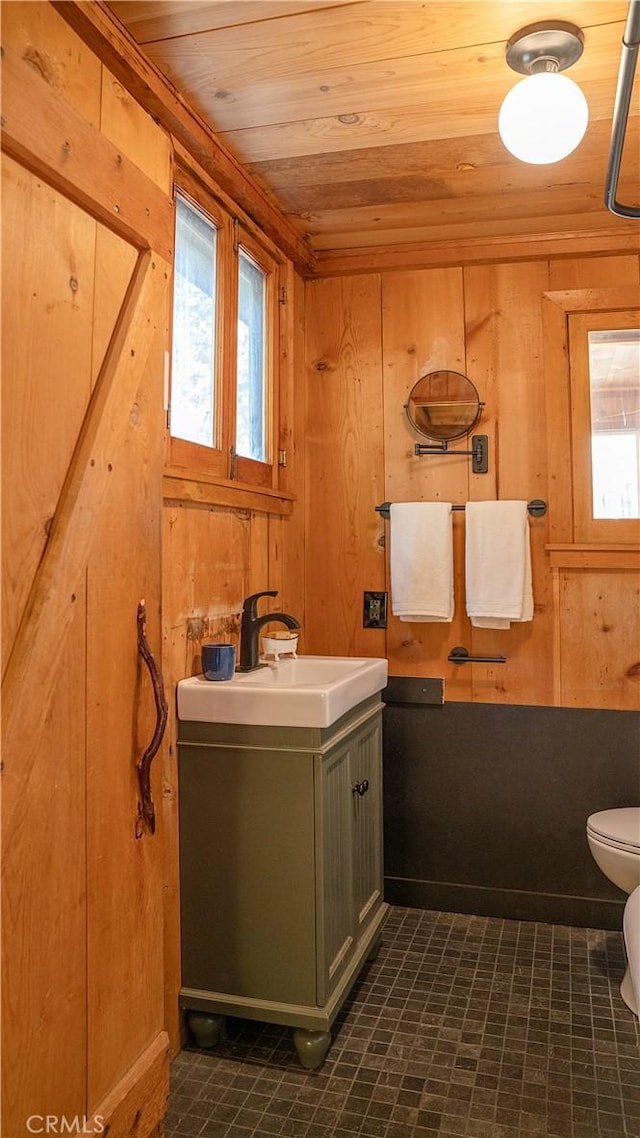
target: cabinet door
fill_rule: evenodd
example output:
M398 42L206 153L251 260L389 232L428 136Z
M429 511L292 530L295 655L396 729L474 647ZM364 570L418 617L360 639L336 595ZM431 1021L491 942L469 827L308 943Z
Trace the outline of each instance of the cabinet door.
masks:
M355 945L353 885L353 857L351 767L352 740L347 742L322 758L317 758L316 777L316 840L318 928L317 1003L323 1004L338 982L350 958Z
M383 897L382 808L381 720L379 715L372 723L366 725L362 733L355 739L351 755L352 787L360 786L365 792L360 794L352 789L354 884L354 898L356 929L357 937L364 931L382 903Z

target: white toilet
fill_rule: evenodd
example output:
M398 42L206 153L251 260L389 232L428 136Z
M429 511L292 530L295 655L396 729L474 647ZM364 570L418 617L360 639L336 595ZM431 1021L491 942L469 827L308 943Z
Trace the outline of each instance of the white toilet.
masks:
M593 857L603 874L614 884L629 895L624 913L623 932L628 965L620 990L622 998L632 1012L638 1015L640 1006L640 806L603 810L588 817L586 830L588 843Z

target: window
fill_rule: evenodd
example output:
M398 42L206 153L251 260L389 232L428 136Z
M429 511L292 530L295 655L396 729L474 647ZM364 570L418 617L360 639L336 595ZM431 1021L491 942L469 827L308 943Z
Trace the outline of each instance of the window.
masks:
M640 331L637 311L626 310L606 313L578 313L569 316L569 331L573 441L573 474L575 493L575 540L592 542L638 541L640 512Z
M238 288L236 428L236 447L238 455L263 462L267 462L267 414L266 291L267 275L243 250L239 249Z
M262 488L276 488L277 470L277 358L279 308L277 295L279 262L259 241L213 201L197 183L185 174L176 197L175 264L174 270L169 431L169 472L193 479L232 481Z
M173 311L171 429L172 436L210 447L215 445L216 377L216 309L217 231L208 218L182 197L178 195L176 203L176 228Z
M640 329L591 330L587 333L589 370L592 454L593 519L608 519L639 518L640 436Z

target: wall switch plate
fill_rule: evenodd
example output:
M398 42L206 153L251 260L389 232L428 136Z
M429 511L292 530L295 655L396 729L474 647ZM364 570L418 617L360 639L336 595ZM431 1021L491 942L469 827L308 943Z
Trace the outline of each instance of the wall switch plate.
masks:
M386 628L387 624L387 591L364 591L363 620L363 628Z

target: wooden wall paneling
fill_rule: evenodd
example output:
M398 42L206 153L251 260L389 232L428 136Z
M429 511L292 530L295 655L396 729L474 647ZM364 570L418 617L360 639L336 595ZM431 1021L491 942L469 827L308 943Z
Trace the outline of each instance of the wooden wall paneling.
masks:
M269 587L269 554L266 515L258 515L262 520L254 525L255 517L249 510L209 507L166 499L163 512L163 616L164 634L163 665L170 712L163 772L163 810L165 853L164 887L165 899L164 953L165 957L165 1022L173 1052L180 1048L182 1036L182 1020L178 1006L181 971L180 956L176 686L179 680L201 672L201 644L208 641L233 642L239 648L240 612L243 600L250 592ZM251 555L256 557L255 573L259 579L252 578Z
M546 261L531 264L475 267L465 270L465 296L472 309L468 314L469 358L481 360L484 373L494 372L489 397L494 403L487 410L496 423L494 457L496 499L548 499L545 415L545 390L542 351L541 305L548 278ZM548 532L547 518L529 519L535 611L534 622L513 623L508 631L472 629L473 653L480 655L504 654L508 659L505 665L472 665L474 697L486 702L545 704L552 701L552 678L549 671L540 669L539 660L550 656L552 649L552 586L544 550ZM475 477L472 496L493 497L483 491L485 475ZM487 307L482 312L483 296Z
M493 266L463 268L465 333L467 373L478 389L483 405L481 419L475 430L489 436L489 471L485 474L469 473L469 498L474 501L498 499L499 430L499 378L501 354L500 334L502 329L499 278Z
M163 284L158 292L154 285L169 274L158 264L156 272L150 265L148 255L142 255L141 264L127 293L73 456L50 532L49 541L37 570L5 675L3 686L4 801L3 837L8 845L19 840L25 823L24 808L32 794L42 761L42 741L49 726L49 709L54 696L67 632L74 621L90 549L97 535L115 461L124 433L122 406L132 406L137 386L135 378L145 363L150 344L147 321L141 319L135 328L135 314L163 311ZM57 1053L46 1039L39 1050L40 1078L45 1082L45 1053L57 1067ZM28 914L35 898L26 895L22 900ZM34 714L33 685L38 689L38 715ZM34 986L39 984L38 973L33 973ZM126 875L126 863L118 872Z
M82 578L109 486L113 455L117 450L125 430L119 407L133 402L139 368L144 365L152 336L151 320L138 317L162 306L163 277L169 274L159 265L154 270L148 254L142 254L125 298L93 396L84 420L49 533L49 539L34 578L3 680L5 739L20 731L30 744L30 760L19 773L20 780L27 782L45 726L44 718L32 716L31 686L24 686L23 679L27 673L38 686L40 707L47 707L55 682L55 666L62 639L74 616L77 594L73 590ZM5 833L10 834L15 820L4 815Z
M83 580L77 584L76 613L63 637L56 663L51 663L55 678L46 708L46 725L29 778L22 783L11 775L31 758L19 731L11 739L3 728L3 816L16 819L10 835L3 826L2 871L2 917L3 981L2 1116L4 1133L10 1138L27 1135L27 1119L33 1114L73 1117L84 1108L86 1080L86 969L85 780L84 757L85 727L85 589ZM27 673L23 681L34 704L34 693ZM12 559L12 547L3 548L3 558Z
M32 344L47 343L50 359L33 356L17 373L25 406L48 423L64 417L68 400L71 436L64 460L46 445L32 461L63 468L50 479L55 492L46 521L47 540L34 575L12 645L3 683L4 813L3 839L10 854L23 852L20 875L5 881L12 940L3 942L11 969L11 1002L20 1005L20 1020L12 1019L12 1053L29 1057L18 1093L30 1094L29 1110L41 1104L44 1115L59 1107L69 1118L88 1108L87 1085L98 1066L87 1071L87 1036L96 1047L104 1025L101 1017L97 1034L87 1002L87 986L100 985L86 941L91 935L91 906L86 897L87 880L95 896L104 863L124 881L131 865L110 861L113 818L108 808L111 785L106 779L99 808L109 820L108 840L93 863L86 858L94 832L95 812L85 830L87 803L85 700L108 702L119 663L86 638L87 609L97 608L108 629L113 615L102 613L102 599L85 592L86 567L94 545L109 542L101 526L117 471L133 457L127 446L138 424L137 384L148 382L146 369L154 331L154 314L164 312L169 273L161 258L142 255L130 280L131 256L110 278L113 331L108 340L103 322L92 354L91 329L94 302L95 217L101 210L90 198L87 177L92 154L104 155L96 129L64 99L65 62L73 74L77 38L55 17L70 45L57 72L51 42L31 43L28 58L40 74L11 66L3 74L11 108L27 107L28 116L12 115L10 141L14 154L58 189L43 191L49 202L68 192L69 198L38 226L15 213L15 239L23 242L12 261L38 274L21 310L10 310L13 337L29 352ZM118 1098L114 1080L126 1074L124 1093L133 1094L131 1075L122 1065L137 1058L142 1043L108 992L105 1017L117 1018L118 1041L110 1040L111 1068L92 1088ZM51 105L70 128L70 147L84 171L75 186L76 164L59 177L59 155L47 162ZM118 501L118 524L135 499L136 521L150 509L139 467L142 462L159 495L160 475L148 450L139 456L134 489ZM72 296L38 308L32 295L48 277L58 262ZM131 919L157 944L159 927L148 923L138 890L127 908ZM135 746L130 708L117 697L117 711L127 716L128 764L135 784ZM124 986L118 959L108 952L102 943L99 964L110 969L109 984ZM28 132L35 116L45 143L31 163ZM111 717L99 738L100 755L117 730ZM25 1118L5 1113L4 1121L14 1133L23 1133ZM109 216L109 227L128 231L128 221ZM161 957L155 949L155 982L161 986ZM64 325L66 308L76 313L76 326ZM55 382L43 393L41 372L53 377ZM144 1004L153 978L142 974ZM157 1019L152 1033L162 1046L161 1019ZM154 560L157 610L159 580L157 548ZM162 1103L148 1125L155 1128L165 1108ZM97 559L102 569L110 562L104 546ZM37 86L37 99L27 97L31 78ZM61 343L52 336L56 321L62 325ZM39 960L31 949L37 933ZM100 675L94 688L87 672ZM15 406L17 425L26 421ZM102 167L93 172L97 188ZM107 239L102 249L115 248Z
M3 277L2 358L3 383L3 484L2 517L3 558L2 579L3 612L2 639L5 662L14 639L43 549L90 394L91 333L94 280L95 222L8 157L2 156L3 195L2 256ZM60 239L53 248L49 237L55 229ZM24 233L31 235L28 244L23 243Z
M246 591L240 599L239 612L245 596L257 592L279 587L274 583L272 587L269 583L269 536L268 515L263 513L252 513L249 517L249 551L247 567L247 578ZM260 614L273 610L280 610L281 595L276 598L264 598L260 600L258 610Z
M306 390L305 377L305 285L299 275L290 266L287 277L287 291L289 302L285 308L286 318L286 365L282 408L283 444L287 451L287 467L281 472L284 487L295 495L291 514L279 522L274 517L270 517L270 543L271 573L275 573L277 564L282 593L281 597L285 611L292 613L302 624L299 645L300 651L306 651L305 644L305 480L306 474L305 451Z
M542 318L546 383L547 456L549 471L549 510L548 533L550 541L570 543L574 538L573 476L572 471L570 381L566 313L556 299L558 293L546 293L542 301Z
M295 446L296 442L296 418L298 387L303 354L295 354L304 348L304 286L288 260L279 266L278 289L283 289L287 302L279 304L279 343L277 347L279 378L279 430L278 449L286 452L285 466L280 464L278 482L280 490L297 495L300 472Z
M142 320L151 320L154 330L146 359L141 359L137 390L123 398L121 410L128 428L111 469L112 486L101 517L100 531L89 562L88 620L91 642L98 649L89 653L87 682L88 866L88 942L89 1010L88 1098L90 1110L97 1110L105 1097L122 1083L121 1097L126 1097L128 1073L147 1046L160 1035L163 1025L163 912L162 755L155 759L152 782L158 829L154 836L135 830L139 792L135 765L154 733L155 710L150 679L138 653L136 619L138 602L144 599L147 607L147 638L158 660L161 655L160 608L160 537L164 417L162 407L170 277L166 266L154 313L143 313ZM114 97L102 98L101 127L119 146L135 121L138 127L137 167L155 175L166 195L171 194L170 149L163 133L141 110ZM131 250L121 239L100 229L97 246L95 307L98 330L107 313L115 311L128 275ZM103 78L103 93L113 91L107 75ZM155 1125L163 1110L150 1121Z
M77 203L93 217L117 231L138 248L154 248L167 260L171 260L173 240L168 244L171 227L171 201L137 167L51 86L46 76L33 70L10 49L5 49L3 60L3 93L2 146L5 151Z
M171 199L172 195L172 146L170 137L132 97L115 76L103 67L101 110L101 130L111 141Z
M384 631L362 628L362 589L385 589L384 553L377 540L383 529L375 509L384 491L382 401L380 279L375 276L308 283L306 297L307 359L305 496L306 500L305 652L363 656L384 656Z
M94 273L95 277L95 293L100 299L100 303L94 307L91 374L91 382L92 390L102 367L113 329L127 288L131 280L137 261L137 251L119 237L102 226L97 225Z
M216 136L163 78L153 64L143 57L132 38L113 21L105 6L73 0L52 0L52 5L85 41L140 105L168 130L174 138L184 145L221 187L233 197L301 268L310 269L314 261L308 247L259 186L249 178L235 157L221 145Z
M464 331L463 280L460 268L391 273L382 278L382 306L385 488L384 499L391 502L434 500L463 504L469 495L470 459L466 456L414 456L414 443L425 440L410 428L404 408L411 389L420 376L442 368L467 373ZM453 513L455 615L452 623L405 623L391 615L391 585L388 573L389 607L387 646L390 674L445 677L448 698L468 699L469 687L468 669L448 664L447 657L452 647L465 643L463 594L464 566L464 517L459 513ZM466 438L451 444L451 450L470 449ZM386 536L390 540L390 522L385 522Z
M85 574L78 578L68 624L54 643L42 644L49 683L38 699L44 729L36 745L18 720L12 732L3 719L3 967L11 970L2 985L4 1046L2 1119L7 1133L24 1134L28 1116L34 1113L74 1116L86 1102L86 1033L85 718ZM94 288L95 222L7 156L3 154L3 312L2 359L3 383L3 540L2 637L5 665L10 656L48 534L90 395L91 330ZM3 41L43 74L72 102L98 118L100 68L74 34L43 4L13 4L3 12ZM19 684L29 692L32 661L28 644Z
M560 637L561 677L560 698L562 706L597 707L625 710L637 710L640 702L640 587L637 571L560 569Z
M36 570L25 575L25 602L13 619L13 636L3 682L3 842L15 872L5 880L5 958L11 982L3 986L12 1041L10 1070L21 1067L3 1119L11 1133L25 1133L24 1109L71 1118L106 1102L121 1120L105 1118L115 1137L155 1130L163 1115L168 1084L166 1037L162 1031L161 844L133 847L138 788L134 765L150 738L156 717L138 658L135 621L141 583L150 607L149 631L159 641L159 538L163 359L169 266L158 254L138 257L109 231L96 234L96 217L142 246L159 233L158 217L170 218L168 200L104 138L97 129L99 102L77 97L80 89L100 98L100 67L50 6L16 4L8 22L17 42L3 38L3 141L21 169L11 185L12 215L12 276L20 281L21 306L7 305L16 396L11 405L11 431L18 445L2 474L15 484L29 464L51 483L45 518L39 519L45 536ZM141 1108L136 1084L145 1047L161 1094ZM123 578L133 595L131 648L121 653ZM75 70L80 59L98 84L83 84ZM147 558L147 578L131 584L141 565L140 542ZM150 401L157 428L146 432L145 399ZM127 798L126 840L115 816ZM123 210L104 204L116 185ZM67 95L67 77L74 81L78 112ZM163 203L149 224L149 203ZM123 494L120 477L128 469L129 479ZM139 695L145 712L135 718ZM58 432L57 448L46 432Z
M554 258L549 261L549 289L553 291L558 290L569 290L591 288L640 287L640 255L631 253L617 255L594 257Z
M188 639L186 610L188 603L182 592L189 586L186 576L188 571L183 559L181 540L185 508L178 504L164 502L163 506L162 529L162 609L163 631L162 665L169 713L165 743L162 755L163 794L162 809L164 860L164 917L163 940L164 962L164 1024L169 1037L171 1054L177 1053L182 1045L182 1018L177 1004L181 980L178 783L177 752L176 689L177 681L193 673L187 667L187 654L192 645Z
M100 1125L104 1126L111 1138L130 1138L138 1132L148 1138L163 1138L168 1091L168 1046L166 1032L163 1031L151 1041L129 1070L125 1079L108 1093L92 1112L86 1123L86 1133L100 1133Z
M200 643L217 639L238 643L239 617L243 598L249 593L248 567L251 544L251 515L249 511L197 506L166 501L164 511L164 529L165 537L163 561L164 583L165 632L169 640L170 673L175 680L200 673Z
M292 509L288 517L268 515L268 576L270 587L278 590L279 594L269 607L291 613L304 625L304 421L304 284L289 261L282 267L281 284L286 288L287 302L281 308L280 331L280 446L286 453L286 465L279 470L280 488L293 495ZM299 650L303 650L304 639L300 639Z
M155 712L149 676L138 655L136 619L138 602L144 598L147 606L147 637L156 657L160 657L160 534L163 424L162 395L165 337L164 314L168 300L168 276L156 302L155 332L146 361L142 360L135 392L121 394L120 412L127 422L127 432L112 460L110 493L105 503L89 563L87 713L88 875L89 1074L88 1101L92 1111L122 1078L163 1025L162 882L162 791L159 763L155 764L152 783L158 819L158 833L137 835L136 818L139 795L135 764L154 734Z
M101 65L88 46L53 9L46 0L14 0L2 7L2 42L5 49L9 44L13 53L27 64L33 75L39 74L49 86L89 122L97 126L99 122L101 98ZM3 95L8 77L3 74Z

